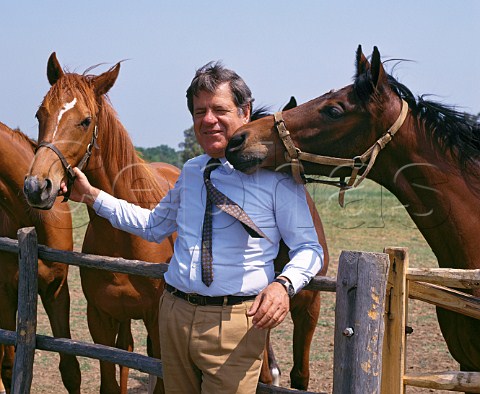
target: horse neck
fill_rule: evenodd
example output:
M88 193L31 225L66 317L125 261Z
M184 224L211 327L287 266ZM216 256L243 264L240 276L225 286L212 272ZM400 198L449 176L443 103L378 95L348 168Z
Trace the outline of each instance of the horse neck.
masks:
M134 182L140 180L144 181L151 185L155 184L154 177L147 164L139 157L129 136L125 128L118 119L114 110L105 100L99 113L98 124L98 147L94 149L86 169L86 173L92 185L116 197L133 202L139 202L139 199L147 198L158 202L159 196L150 196L140 195L132 190L135 188ZM155 189L155 186L149 189Z
M2 198L0 201L0 206L16 221L23 225L31 225L32 222L30 218L28 205L23 195L23 183L25 175L28 171L30 163L34 156L33 148L31 144L25 139L12 130L5 128L1 128L2 140L2 144L0 144L0 187Z
M413 119L409 119L396 135L390 146L380 154L371 178L384 186L394 194L405 207L410 216L436 255L441 267L472 268L476 257L477 242L473 239L469 242L468 234L475 234L480 227L480 218L473 214L478 204L479 196L462 174L459 167L450 154L442 151L437 142L432 140L429 133L415 130Z

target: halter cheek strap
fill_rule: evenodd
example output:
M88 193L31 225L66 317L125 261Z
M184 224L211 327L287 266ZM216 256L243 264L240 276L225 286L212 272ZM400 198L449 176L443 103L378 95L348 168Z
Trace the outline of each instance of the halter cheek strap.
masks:
M406 118L408 111L408 103L402 99L402 106L401 111L398 117L391 127L363 154L352 159L340 158L319 155L303 152L295 146L291 138L290 133L287 128L281 112L274 113L275 127L283 143L286 150L285 154L286 160L292 164L292 174L295 180L299 183L304 183L311 182L329 184L340 188L339 195L339 203L343 208L344 204L344 194L346 190L357 187L367 176L373 166L377 156L380 152L392 139L395 134L402 126ZM324 180L318 180L305 177L303 166L300 161L306 161L319 164L331 166L350 167L352 171L348 182L344 182L343 179L339 182ZM366 165L366 169L358 179L356 179L360 170Z
M53 143L44 141L39 143L35 151L36 154L40 148L45 147L50 149L57 155L61 162L66 172L67 176L67 191L64 195L62 202L68 201L74 181L75 181L76 177L72 167L68 162L65 157L62 153ZM98 147L97 143L98 133L98 129L96 124L90 142L87 147L86 152L82 158L79 162L76 167L82 170L87 163L92 153L93 147Z
M281 112L276 112L274 115L275 122L275 126L280 137L283 143L286 150L285 155L286 161L291 163L291 168L292 174L294 178L297 183L306 183L304 175L304 169L299 159L299 155L301 152L294 144L291 138L289 130L287 128Z

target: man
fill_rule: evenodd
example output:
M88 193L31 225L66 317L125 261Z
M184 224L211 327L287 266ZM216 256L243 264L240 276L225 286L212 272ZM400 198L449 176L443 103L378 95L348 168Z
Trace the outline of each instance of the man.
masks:
M175 186L159 204L151 211L117 199L91 186L83 173L75 168L77 178L70 199L86 202L116 227L157 243L174 231L178 233L174 253L165 277L166 289L160 301L160 335L165 388L168 393L252 393L256 391L267 330L281 323L289 311L289 297L306 285L321 268L323 255L307 204L303 185L297 185L288 175L262 170L250 176L237 171L224 159L226 145L236 129L249 121L253 99L249 88L237 74L218 63L209 63L197 71L187 92L187 105L193 117L195 135L205 154L187 161ZM275 282L273 264L282 238L289 247L291 259ZM236 211L235 217L223 210L227 205Z

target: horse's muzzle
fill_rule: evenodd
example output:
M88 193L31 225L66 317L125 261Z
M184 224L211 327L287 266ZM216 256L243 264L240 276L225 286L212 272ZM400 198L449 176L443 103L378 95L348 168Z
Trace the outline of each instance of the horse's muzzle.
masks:
M29 205L35 208L49 210L47 209L51 209L54 203L57 196L52 189L52 182L48 178L42 181L39 180L37 176L26 176L24 183L24 189L23 187L24 194Z

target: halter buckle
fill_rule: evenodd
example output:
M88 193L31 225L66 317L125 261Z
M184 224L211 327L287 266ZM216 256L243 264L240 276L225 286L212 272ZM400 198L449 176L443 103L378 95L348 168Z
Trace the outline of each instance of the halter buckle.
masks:
M355 169L359 170L360 169L364 166L364 163L361 156L355 156L352 160L352 168Z

